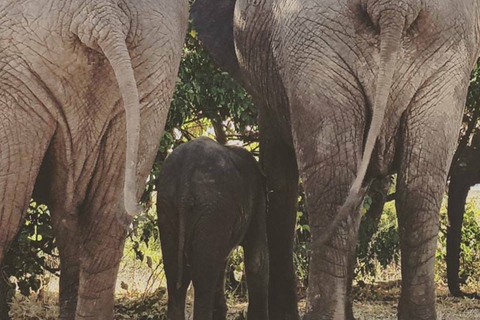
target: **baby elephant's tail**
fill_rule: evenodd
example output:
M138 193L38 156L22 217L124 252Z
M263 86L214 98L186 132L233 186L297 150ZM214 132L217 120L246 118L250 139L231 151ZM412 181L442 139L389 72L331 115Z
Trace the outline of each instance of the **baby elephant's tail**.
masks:
M181 288L183 282L184 264L185 252L186 236L187 238L186 231L186 220L187 212L190 207L187 200L184 195L180 200L180 204L178 207L178 240L177 263L177 279L176 288L179 289Z

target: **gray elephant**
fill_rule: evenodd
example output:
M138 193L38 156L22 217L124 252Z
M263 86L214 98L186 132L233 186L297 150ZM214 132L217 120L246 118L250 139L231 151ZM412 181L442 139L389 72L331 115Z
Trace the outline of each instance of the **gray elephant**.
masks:
M402 292L398 311L400 319L436 319L434 264L440 207L448 169L454 150L466 97L470 73L479 54L480 6L476 0L197 0L192 10L199 36L218 64L228 70L247 87L260 109L261 161L266 173L269 196L267 223L270 251L270 316L274 319L298 319L292 258L292 250L298 171L303 178L313 240L306 314L305 319L352 319L351 287L360 214L358 208L371 181L398 172L396 205L398 213L402 254Z
M137 201L150 171L164 126L177 75L188 18L188 0L0 0L0 184L0 258L22 223L32 194L44 200L50 209L61 260L60 301L60 319L113 319L114 290L117 273L130 216L139 212Z
M248 313L248 320L268 320L268 280L269 264L266 225L266 189L263 175L258 164L253 156L243 148L221 145L208 138L199 138L178 147L166 160L158 183L158 197L157 204L159 229L168 288L168 320L185 320L185 299L187 288L192 280L195 289L194 320L226 320L227 309L224 290L225 282L225 270L230 252L240 243L244 248L249 300Z

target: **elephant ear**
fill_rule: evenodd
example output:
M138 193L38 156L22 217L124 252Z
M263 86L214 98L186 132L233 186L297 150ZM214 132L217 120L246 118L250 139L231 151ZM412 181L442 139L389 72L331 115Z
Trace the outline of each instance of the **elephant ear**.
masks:
M233 28L233 24L234 12L236 0L196 0L191 8L191 17L199 38L207 49L214 60L219 66L227 71L236 79L240 79L240 70L235 50Z

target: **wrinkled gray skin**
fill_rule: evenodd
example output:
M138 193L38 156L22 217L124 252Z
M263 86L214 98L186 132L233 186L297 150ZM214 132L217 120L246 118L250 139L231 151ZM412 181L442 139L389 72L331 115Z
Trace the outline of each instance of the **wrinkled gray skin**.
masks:
M305 185L313 241L306 315L305 319L353 319L350 294L359 221L359 207L367 188L372 180L397 171L397 205L402 253L402 292L398 311L399 319L435 319L434 260L438 229L438 215L448 169L452 158L467 92L470 72L478 56L479 38L479 2L474 0L197 0L192 14L201 39L219 64L228 70L249 89L260 108L262 163L267 176L269 195L267 223L270 251L270 316L274 319L298 319L291 252L294 226L297 164Z
M240 243L244 248L249 300L248 313L248 320L268 320L268 275L269 265L266 229L266 190L263 175L254 157L243 148L221 145L208 138L200 138L180 146L165 161L158 184L158 222L168 288L168 320L185 320L185 296L191 280L195 289L194 320L226 320L227 309L224 290L225 282L225 270L230 252Z
M175 83L187 24L188 0L0 0L0 258L22 223L32 194L46 202L50 209L61 260L60 299L60 319L113 319L114 287L130 215L138 213L137 201L153 162L162 133Z

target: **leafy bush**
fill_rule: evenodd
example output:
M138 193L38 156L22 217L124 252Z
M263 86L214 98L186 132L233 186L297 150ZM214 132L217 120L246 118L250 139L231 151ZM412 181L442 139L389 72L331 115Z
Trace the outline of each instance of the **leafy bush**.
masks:
M56 248L50 223L50 215L47 207L32 201L27 211L26 223L21 228L14 241L11 245L4 258L4 262L2 266L2 273L4 278L14 277L16 285L23 295L29 296L32 291L37 292L41 287L41 282L40 277L46 269L55 273L59 270L56 267L57 261Z
M305 196L302 183L300 186L300 194L298 200L298 207L296 221L295 241L294 248L294 263L299 291L305 291L308 286L309 265L310 257L309 253L310 233L310 229L308 221L308 214L305 205Z
M241 299L246 299L247 295L247 290L245 270L244 261L244 252L242 247L238 247L234 249L229 259L226 272L226 287L227 297L234 300Z
M52 304L39 303L38 295L33 294L29 296L17 295L15 296L11 305L10 315L13 320L55 320L59 318L59 308Z
M33 292L38 292L42 287L42 279L45 269L53 273L57 273L58 259L56 253L56 248L50 223L50 216L47 207L32 201L27 211L26 221L19 231L15 239L5 254L3 262L1 266L0 283L0 317L8 318L9 307L8 303L12 301L17 290L24 296L27 297Z
M375 228L375 225L367 225L366 216L362 215L361 230L360 228L359 242L357 246L357 266L356 271L357 277L364 278L369 278L374 281L377 271L376 262L383 268L389 266L392 262L398 264L400 257L400 252L398 228L395 206L394 202L390 202L385 205L384 210L377 229L373 234L371 241L363 235L372 231L368 228Z

